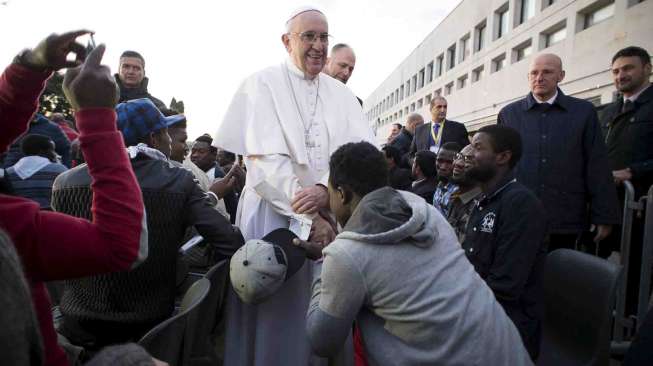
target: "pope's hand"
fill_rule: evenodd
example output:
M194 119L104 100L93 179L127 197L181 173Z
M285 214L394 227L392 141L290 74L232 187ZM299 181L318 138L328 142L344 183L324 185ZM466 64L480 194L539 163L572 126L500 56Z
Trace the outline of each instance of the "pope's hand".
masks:
M319 211L320 209L328 207L328 193L326 187L319 185L315 185L300 189L293 199L291 204L294 212L298 214L313 214Z

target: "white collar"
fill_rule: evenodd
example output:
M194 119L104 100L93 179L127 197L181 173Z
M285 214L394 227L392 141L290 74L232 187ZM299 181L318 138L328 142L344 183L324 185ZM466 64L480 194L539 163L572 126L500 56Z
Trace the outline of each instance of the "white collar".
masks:
M557 97L558 95L558 91L556 90L555 94L549 99L545 101L543 101L539 100L533 93L533 96L536 102L539 104L548 103L546 104L552 105Z
M650 85L642 89L638 92L634 94L629 97L628 98L624 97L624 103L628 100L632 101L630 102L635 102L639 96L651 86L651 84L648 84Z
M290 72L293 75L303 80L305 80L309 82L313 82L316 81L320 74L316 75L313 79L308 78L307 74L296 66L290 57L288 57L285 62L287 68Z
M49 159L41 156L26 156L22 158L12 167L14 172L23 180L30 178L32 176L46 166L52 163Z

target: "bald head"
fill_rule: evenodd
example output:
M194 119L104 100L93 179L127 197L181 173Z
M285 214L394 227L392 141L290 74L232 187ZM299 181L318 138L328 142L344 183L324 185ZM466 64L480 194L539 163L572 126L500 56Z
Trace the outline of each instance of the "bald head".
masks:
M328 25L327 20L323 13L317 10L308 10L299 13L286 22L287 33L282 35L282 41L289 54L292 61L298 68L304 72L306 77L312 79L318 75L325 66L328 49Z
M554 96L557 91L558 84L564 79L565 72L564 72L561 58L554 54L541 54L534 58L530 65L528 77L530 89L535 98L542 102L548 100Z
M412 113L414 114L409 115L407 119L405 128L414 135L416 128L420 125L424 123L424 120L421 114L417 113Z
M345 44L337 44L332 48L330 57L328 57L324 70L325 73L334 78L346 84L348 80L351 76L355 67L356 59L353 49Z

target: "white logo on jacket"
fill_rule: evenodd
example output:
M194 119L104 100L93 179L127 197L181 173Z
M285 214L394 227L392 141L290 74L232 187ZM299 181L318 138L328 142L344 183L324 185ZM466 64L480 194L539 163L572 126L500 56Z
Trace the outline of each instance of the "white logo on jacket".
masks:
M481 225L481 232L492 233L494 227L496 215L492 212L491 212L487 214L486 214L482 220Z

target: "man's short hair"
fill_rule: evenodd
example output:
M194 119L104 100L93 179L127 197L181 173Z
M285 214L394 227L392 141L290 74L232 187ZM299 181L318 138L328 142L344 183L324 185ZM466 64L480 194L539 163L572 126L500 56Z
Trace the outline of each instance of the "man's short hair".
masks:
M125 57L136 58L140 59L142 63L142 67L145 68L145 61L142 55L136 51L128 50L122 53L120 57L121 58Z
M348 143L343 145L334 152L330 159L329 166L330 172L329 181L334 188L345 186L361 197L388 184L388 168L387 163L382 153L374 146L367 142L359 142L357 143Z
M236 157L235 153L229 151L223 150L221 150L222 154L224 159L232 163L235 163L236 161Z
M399 128L400 129L402 129L403 126L399 123L393 123L393 126L395 126Z
M639 57L643 65L651 64L651 59L649 53L644 49L640 47L634 46L630 46L620 50L614 55L612 59L613 64L618 58L625 57Z
M509 164L510 168L514 168L522 156L522 140L518 131L510 127L502 125L490 125L477 130L480 132L487 134L490 138L490 143L495 153L498 153L507 151L511 151L512 155Z
M446 142L441 146L440 150L452 151L456 153L460 152L462 149L462 147L456 142Z
M351 48L350 46L344 43L337 43L339 44L335 44L331 49L331 54L335 53L336 52L341 49L346 48Z
M436 101L439 100L445 100L443 101L447 102L446 98L442 96L438 95L437 95L433 97L430 102L430 108L432 108Z
M399 149L394 146L390 145L385 145L385 146L381 148L387 158L392 158L396 166L400 165L401 159L401 153Z
M22 138L20 146L23 154L27 156L38 155L47 151L53 149L52 140L48 136L37 134L29 134Z
M195 142L203 142L208 144L209 146L209 151L212 153L217 153L217 147L213 146L212 145L213 141L212 137L208 134L203 134L196 139Z
M422 150L415 153L415 163L421 170L425 177L430 178L435 178L437 175L436 162L437 156L434 152L427 150Z

